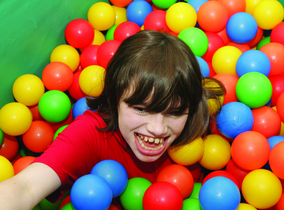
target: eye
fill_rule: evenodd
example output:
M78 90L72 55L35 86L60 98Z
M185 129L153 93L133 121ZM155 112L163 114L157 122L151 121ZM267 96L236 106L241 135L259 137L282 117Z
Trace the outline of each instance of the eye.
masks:
M145 113L146 111L144 107L140 107L136 106L132 108L134 109L139 113Z

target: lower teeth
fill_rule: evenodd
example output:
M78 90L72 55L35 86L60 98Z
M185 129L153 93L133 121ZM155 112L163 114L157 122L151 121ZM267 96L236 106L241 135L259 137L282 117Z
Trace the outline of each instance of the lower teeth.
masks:
M163 147L163 144L159 144L158 146L154 148L150 147L147 147L143 142L143 141L138 138L140 144L142 148L149 150L154 150L152 151L157 150Z

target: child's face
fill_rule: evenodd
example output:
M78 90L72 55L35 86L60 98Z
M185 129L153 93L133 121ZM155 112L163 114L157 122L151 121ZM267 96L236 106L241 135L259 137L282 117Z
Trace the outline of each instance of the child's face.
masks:
M133 107L128 106L125 102L121 101L118 106L118 124L122 135L138 159L144 162L152 162L158 159L167 149L171 144L181 133L186 123L188 115L186 113L180 116L166 115L159 113L149 113L144 111L142 105L133 106Z

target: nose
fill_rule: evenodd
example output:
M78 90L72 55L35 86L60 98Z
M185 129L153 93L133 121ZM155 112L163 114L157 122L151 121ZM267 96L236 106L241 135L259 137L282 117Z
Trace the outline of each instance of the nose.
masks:
M167 134L167 130L168 128L166 122L166 118L163 114L159 113L155 114L152 114L147 125L147 128L148 132L155 136L163 136Z

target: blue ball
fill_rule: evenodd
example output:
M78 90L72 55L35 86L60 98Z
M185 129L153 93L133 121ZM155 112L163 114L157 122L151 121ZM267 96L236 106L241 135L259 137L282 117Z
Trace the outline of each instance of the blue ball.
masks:
M198 56L195 56L199 64L202 76L205 77L209 77L210 73L209 65L207 63L204 59Z
M241 54L241 55L238 59L236 65L236 72L239 77L240 77L247 73L252 72L258 72L263 74L266 76L268 76L270 72L271 68L271 64L269 59L267 55L264 53L258 50L249 50L245 52Z
M240 192L237 186L233 181L226 177L218 176L207 180L202 186L200 190L199 197L200 204L203 210L236 210L240 204L241 198Z
M273 147L277 144L283 141L284 141L284 136L273 136L267 139L269 143L270 147L270 149L271 151Z
M203 4L208 1L210 0L190 0L186 3L190 4L195 10L197 14L199 9L202 5Z
M83 176L76 180L71 189L70 193L70 197L72 204L76 210L106 210L111 205L112 199L112 191L109 185L104 179L99 176L93 175L94 174L89 174Z
M234 42L239 43L245 43L251 41L255 36L257 32L258 28L257 22L256 21L254 17L250 14L245 12L238 12L240 13L236 13L230 17L227 23L226 28L227 34L230 39Z
M149 2L145 1L132 1L127 7L126 14L128 22L129 21L131 21L137 24L141 27L143 24L144 26L144 21L146 17L149 13L153 11L153 9Z
M78 116L83 114L85 111L91 109L87 106L86 99L87 98L83 97L81 98L75 102L75 103L72 110L73 119L74 119Z
M243 132L251 130L253 125L254 120L253 115L251 110L248 106L243 103L239 102L232 102L225 104L222 108L216 119L217 126L220 132L225 136L233 139L238 135Z
M92 174L102 177L105 181L107 181L112 191L113 197L116 197L120 195L125 189L127 185L128 180L128 176L126 171L124 167L118 162L113 160L103 160L96 164L91 171L91 175Z

